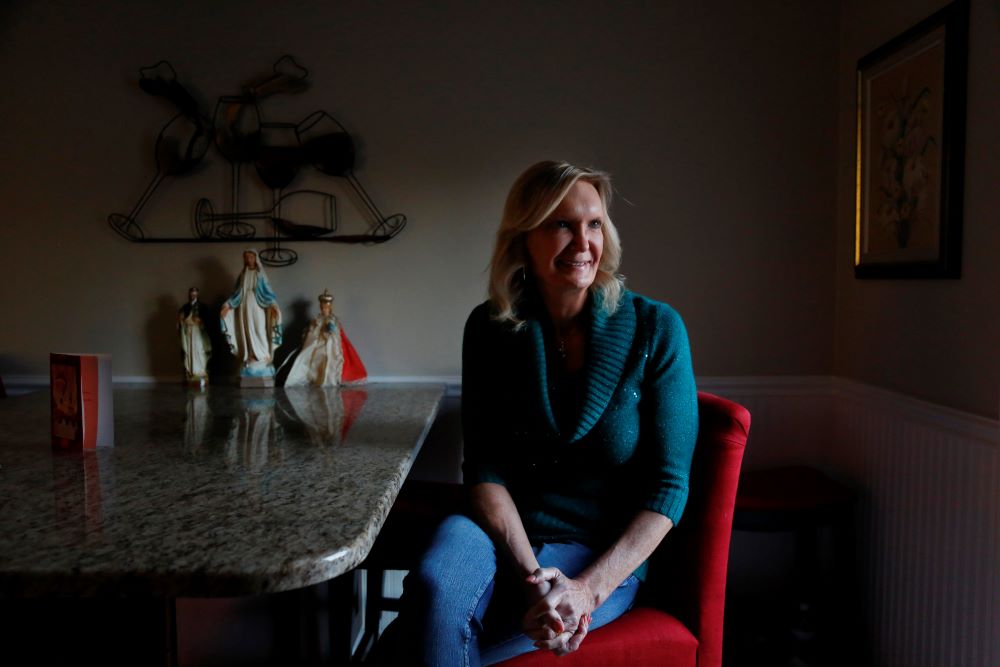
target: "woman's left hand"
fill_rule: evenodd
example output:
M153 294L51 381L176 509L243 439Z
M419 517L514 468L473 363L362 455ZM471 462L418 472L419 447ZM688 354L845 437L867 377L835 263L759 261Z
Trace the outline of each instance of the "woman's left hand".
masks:
M527 577L528 584L540 584L546 581L550 586L548 593L525 614L523 624L524 633L534 640L536 648L553 650L558 656L577 650L588 632L596 597L588 585L581 580L568 578L558 568L540 568Z

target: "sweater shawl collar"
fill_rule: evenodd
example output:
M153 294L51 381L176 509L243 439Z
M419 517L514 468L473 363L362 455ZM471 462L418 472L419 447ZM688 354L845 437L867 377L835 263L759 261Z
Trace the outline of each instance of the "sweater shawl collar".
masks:
M551 382L545 347L545 329L550 326L540 299L532 299L526 309L526 324L534 355L536 375L535 380L548 426L553 434L565 442L572 443L586 436L599 420L607 408L624 372L635 334L637 315L626 291L618 309L609 317L603 309L595 306L592 294L586 306L589 310L589 329L585 352L583 371L584 394L575 426L570 433L560 433L554 413L550 393Z

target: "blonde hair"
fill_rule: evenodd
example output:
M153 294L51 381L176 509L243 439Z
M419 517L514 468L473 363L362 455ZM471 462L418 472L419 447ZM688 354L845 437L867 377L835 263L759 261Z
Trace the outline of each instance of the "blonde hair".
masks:
M543 161L531 166L515 181L507 197L490 264L489 296L495 320L509 323L518 329L524 323L515 310L525 290L529 265L525 241L525 236L547 219L558 206L575 183L582 181L592 184L600 195L603 211L603 251L594 282L589 289L594 299L594 305L610 316L617 308L624 289L622 277L617 274L621 259L621 246L618 233L608 214L612 191L610 174L600 171L577 167L565 162Z

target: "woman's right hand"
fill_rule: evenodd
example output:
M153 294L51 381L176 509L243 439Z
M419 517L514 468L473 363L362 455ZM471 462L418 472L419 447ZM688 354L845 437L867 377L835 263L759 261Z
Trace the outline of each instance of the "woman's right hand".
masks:
M533 640L536 648L550 650L559 656L572 652L578 649L587 635L592 618L590 614L586 614L579 619L575 626L571 628L565 625L556 613L544 619L537 618L523 628L526 635Z
M534 640L537 648L551 650L560 656L578 649L588 632L593 608L593 594L584 582L566 577L556 568L539 568L527 577L526 583L548 588L541 599L524 616L523 627L525 634Z

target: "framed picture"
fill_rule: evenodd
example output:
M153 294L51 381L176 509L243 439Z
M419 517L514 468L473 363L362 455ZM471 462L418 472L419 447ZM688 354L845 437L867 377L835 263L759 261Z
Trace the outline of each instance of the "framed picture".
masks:
M857 61L857 178L855 232L855 278L959 278L960 272L965 123L968 16L968 0L957 1Z

